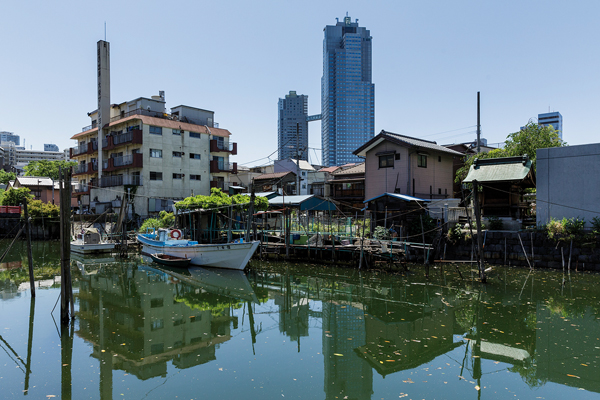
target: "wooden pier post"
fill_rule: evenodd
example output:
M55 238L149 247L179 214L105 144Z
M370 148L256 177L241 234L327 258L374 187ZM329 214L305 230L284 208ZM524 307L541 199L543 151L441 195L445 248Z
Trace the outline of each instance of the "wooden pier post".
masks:
M74 311L72 287L70 268L70 219L71 187L70 183L71 175L69 169L59 169L60 195L60 230L61 252L61 326L69 325L69 308L71 312L71 319L74 319Z
M25 198L23 204L24 208L24 212L26 228L27 248L29 277L30 283L31 295L34 299L36 295L35 292L35 283L34 276L32 255L31 240L31 225L29 219L28 210L27 206L28 200Z
M485 272L483 264L483 250L481 228L481 212L479 207L478 190L478 183L475 179L473 182L473 195L475 211L476 216L477 232L477 263L478 265L480 278L482 283L486 282Z

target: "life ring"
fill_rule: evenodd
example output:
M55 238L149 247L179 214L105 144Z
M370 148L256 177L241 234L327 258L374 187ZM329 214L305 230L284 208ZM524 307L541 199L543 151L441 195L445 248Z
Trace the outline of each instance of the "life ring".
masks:
M177 240L178 239L182 236L182 232L179 230L177 229L175 229L170 232L170 237Z

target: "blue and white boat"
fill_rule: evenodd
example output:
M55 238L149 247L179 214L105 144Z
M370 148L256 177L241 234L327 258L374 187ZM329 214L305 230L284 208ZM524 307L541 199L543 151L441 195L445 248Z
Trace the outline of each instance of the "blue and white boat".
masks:
M196 241L180 239L181 232L177 230L165 230L161 229L156 232L137 235L137 240L142 246L142 254L149 256L152 254L160 253L173 256L191 259L190 264L198 266L207 266L228 269L239 270L243 270L258 247L259 241L237 243L215 244L200 244Z

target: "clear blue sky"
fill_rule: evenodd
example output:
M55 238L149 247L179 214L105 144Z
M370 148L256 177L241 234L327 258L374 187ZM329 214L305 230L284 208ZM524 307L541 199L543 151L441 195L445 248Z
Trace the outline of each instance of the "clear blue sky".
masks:
M213 110L219 126L230 130L239 152L233 160L241 164L265 164L266 157L277 150L277 101L292 89L309 96L309 113L319 114L323 27L348 14L370 30L373 38L373 81L375 85L375 132L385 130L431 140L444 144L474 140L476 119L476 92L481 91L482 136L491 143L500 141L543 111L560 111L564 119L564 138L569 144L600 143L597 113L600 103L599 1L370 1L274 1L218 1L163 2L153 1L50 2L44 1L4 2L0 16L0 130L11 131L26 139L27 148L42 149L43 143L57 143L61 149L75 145L69 138L91 122L86 113L96 108L96 41L104 38L104 21L107 25L107 39L111 44L111 102L116 103L166 92L167 108L182 104ZM310 147L320 149L320 123L310 123ZM319 160L311 149L311 161L316 164Z

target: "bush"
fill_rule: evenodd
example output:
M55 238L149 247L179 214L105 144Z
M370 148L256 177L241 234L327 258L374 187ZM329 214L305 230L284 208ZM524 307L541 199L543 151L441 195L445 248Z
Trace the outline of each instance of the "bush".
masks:
M594 217L591 222L592 228L592 232L597 235L600 235L600 218L598 217Z
M382 226L377 226L375 229L374 233L374 237L377 239L384 240L389 240L390 238L390 234L389 230Z
M502 230L503 228L503 220L498 217L494 216L486 217L487 221L488 219L489 229L494 230Z
M159 218L149 218L144 221L139 230L141 233L145 233L148 228L152 228L156 229L161 228L167 228L173 225L175 218L173 214L162 210L159 214Z
M552 219L546 226L548 237L556 241L568 241L578 239L583 237L583 231L585 223L585 219L577 217L568 219L564 218L560 221Z
M457 244L463 236L460 224L456 224L448 231L447 236L448 241L452 244Z

